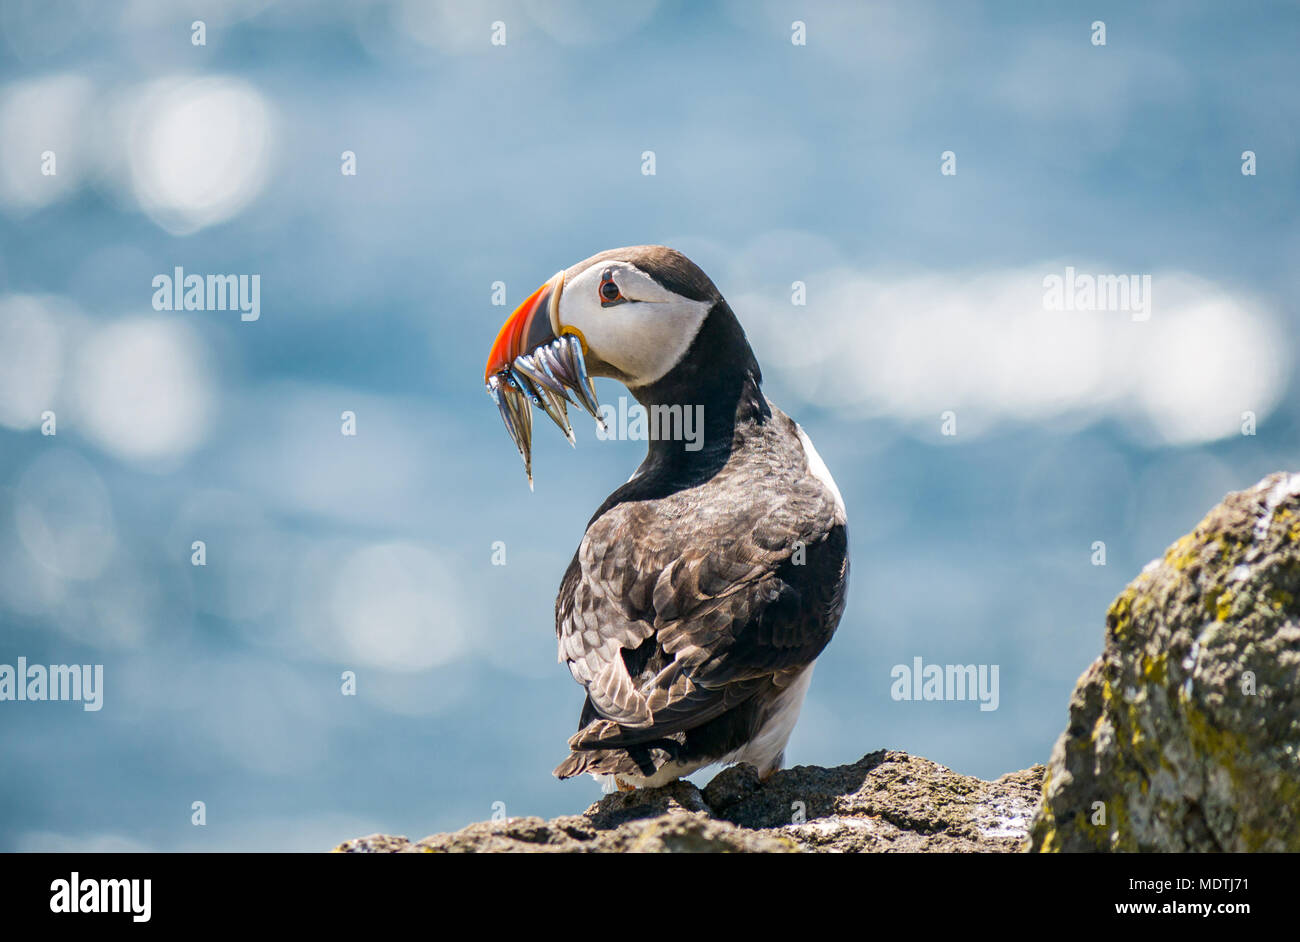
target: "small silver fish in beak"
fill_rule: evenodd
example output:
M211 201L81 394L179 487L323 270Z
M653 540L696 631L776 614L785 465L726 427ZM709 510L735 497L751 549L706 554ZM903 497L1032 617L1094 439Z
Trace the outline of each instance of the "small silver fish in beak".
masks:
M562 431L571 445L576 444L566 405L572 403L584 409L605 429L594 387L588 374L581 339L572 333L556 336L554 331L560 295L563 289L564 273L560 272L526 299L505 322L492 347L485 371L485 381L488 393L497 405L504 423L524 462L529 485L532 490L531 455L532 417L528 405L530 401L549 416Z
M487 389L497 405L508 432L515 444L523 461L531 490L533 486L531 461L532 415L524 395L512 373L506 372L488 378Z
M540 396L540 405L561 429L572 446L576 444L571 426L568 420L566 402L570 401L567 388L544 368L534 357L527 354L522 354L515 359L512 368L517 375L521 375L529 381ZM538 398L533 401L538 405Z

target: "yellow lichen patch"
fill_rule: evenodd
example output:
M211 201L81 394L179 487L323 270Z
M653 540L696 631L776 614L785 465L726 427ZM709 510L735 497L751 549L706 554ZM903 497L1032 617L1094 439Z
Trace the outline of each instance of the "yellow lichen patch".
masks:
M1203 599L1206 610L1211 614L1216 614L1220 595L1226 590L1221 586L1213 586L1205 592Z
M1200 546L1195 533L1184 535L1167 550L1164 558L1166 562L1175 569L1181 571L1197 561L1199 553Z
M1233 598L1233 593L1229 590L1225 590L1219 595L1215 610L1216 620L1223 621L1227 618L1231 611L1231 607Z
M1232 553L1231 545L1227 535L1223 533L1218 533L1214 535L1214 543L1218 550L1218 556L1220 561L1226 561Z
M1232 613L1233 604L1235 596L1232 590L1222 586L1215 586L1205 592L1204 603L1207 610L1218 622L1226 621Z
M1144 678L1150 684L1163 685L1166 677L1167 655L1163 654L1156 657L1149 657L1143 653L1141 660L1141 671Z
M1112 634L1118 639L1123 637L1131 623L1133 602L1136 595L1136 588L1131 584L1114 600L1108 612L1107 623Z

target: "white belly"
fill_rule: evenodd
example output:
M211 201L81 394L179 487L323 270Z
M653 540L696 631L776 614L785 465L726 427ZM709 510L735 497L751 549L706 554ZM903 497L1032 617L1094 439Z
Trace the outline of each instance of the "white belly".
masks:
M721 760L726 763L749 763L756 767L760 775L765 777L779 767L787 743L797 722L803 702L810 685L816 660L808 664L794 681L772 701L758 733L742 748Z

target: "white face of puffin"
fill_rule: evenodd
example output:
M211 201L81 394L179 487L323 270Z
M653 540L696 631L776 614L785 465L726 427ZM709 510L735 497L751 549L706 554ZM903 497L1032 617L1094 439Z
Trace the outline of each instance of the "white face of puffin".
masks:
M694 300L677 295L628 262L605 259L564 280L557 309L552 312L552 329L557 336L575 332L583 340L592 374L615 377L631 388L646 385L661 379L684 356L709 311L712 302Z
M532 405L544 411L574 443L566 404L577 404L603 424L589 375L613 377L632 389L658 381L680 361L697 335L714 302L692 299L672 292L634 264L613 257L597 260L583 268L559 272L522 302L500 330L489 354L484 381L522 458L531 488Z

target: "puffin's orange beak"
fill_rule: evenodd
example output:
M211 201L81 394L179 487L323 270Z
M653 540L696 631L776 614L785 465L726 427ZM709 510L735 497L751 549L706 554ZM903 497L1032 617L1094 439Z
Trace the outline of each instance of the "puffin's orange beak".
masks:
M491 348L485 369L485 383L494 375L511 368L518 356L532 352L544 344L555 341L558 329L558 307L564 281L564 272L559 272L525 299L508 318L500 330Z

